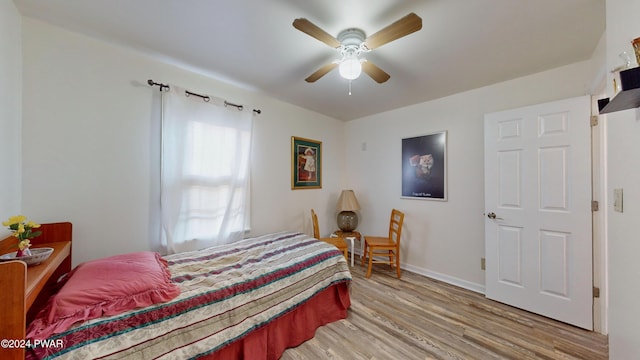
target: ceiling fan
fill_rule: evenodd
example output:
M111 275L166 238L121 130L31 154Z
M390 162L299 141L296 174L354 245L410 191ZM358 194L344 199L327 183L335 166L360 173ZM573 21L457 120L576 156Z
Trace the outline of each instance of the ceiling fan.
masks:
M297 29L339 51L340 58L323 66L305 79L308 83L313 83L335 68L339 66L340 75L349 80L355 80L363 71L378 83L385 83L391 76L371 62L364 59L361 55L388 43L422 29L422 20L416 13L411 13L370 36L366 38L364 31L356 28L351 28L341 31L336 38L314 24L305 18L298 18L293 21L293 26Z

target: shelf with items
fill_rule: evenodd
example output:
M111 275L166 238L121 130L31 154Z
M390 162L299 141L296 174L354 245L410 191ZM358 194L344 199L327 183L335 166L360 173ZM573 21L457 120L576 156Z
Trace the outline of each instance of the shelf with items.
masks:
M599 112L603 114L640 107L640 67L620 71L620 85L622 90L612 98L602 99L598 100Z
M27 267L25 262L18 260L0 262L0 282L3 286L4 291L0 292L0 325L0 339L6 339L25 340L26 327L38 311L44 307L47 301L56 290L58 278L71 271L71 256L72 224L68 222L59 223L42 224L40 228L42 235L32 240L33 248L44 247L53 248L53 252L49 258L36 265ZM0 348L0 359L25 359L25 347L17 347L15 348ZM18 241L13 235L0 240L0 254L13 250L17 247Z

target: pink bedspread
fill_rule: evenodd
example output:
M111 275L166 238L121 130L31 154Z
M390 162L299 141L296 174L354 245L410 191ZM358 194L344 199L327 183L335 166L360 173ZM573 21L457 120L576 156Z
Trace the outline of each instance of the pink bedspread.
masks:
M279 233L245 240L233 244L197 251L166 256L173 280L180 288L181 294L170 302L127 312L116 316L91 320L52 337L48 346L40 346L27 352L27 358L48 358L73 359L84 358L175 359L214 357L232 346L250 338L250 334L257 333L267 325L287 315L293 316L295 310L303 306L317 295L336 298L330 309L341 303L342 310L337 317L323 316L316 326L345 317L349 301L346 287L352 279L346 260L335 247L300 233ZM267 359L272 357L256 352L252 358ZM295 342L283 346L296 346ZM337 290L337 295L328 295Z

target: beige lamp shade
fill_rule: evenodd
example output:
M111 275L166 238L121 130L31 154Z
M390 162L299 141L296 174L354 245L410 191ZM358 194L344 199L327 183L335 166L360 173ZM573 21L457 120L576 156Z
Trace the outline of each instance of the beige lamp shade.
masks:
M339 228L344 232L350 232L356 229L358 224L358 219L357 214L353 211L360 210L360 206L355 196L354 190L343 190L338 200L337 209L340 212L337 216L337 223Z
M343 190L338 200L337 207L337 211L351 211L360 210L360 206L356 198L353 190Z

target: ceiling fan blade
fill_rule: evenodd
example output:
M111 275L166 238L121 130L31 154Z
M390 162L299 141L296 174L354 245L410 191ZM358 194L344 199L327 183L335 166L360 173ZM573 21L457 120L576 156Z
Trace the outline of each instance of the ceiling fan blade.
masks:
M370 36L364 41L368 49L372 50L390 42L410 34L419 30L422 28L422 19L414 13L411 13Z
M297 29L311 36L333 48L337 48L341 45L339 41L333 36L329 34L308 20L304 18L298 18L293 21L293 26Z
M364 61L362 64L362 71L368 75L374 80L378 83L383 83L390 79L390 75L371 62L369 61Z
M307 82L312 83L316 81L339 65L335 63L330 63L323 66L308 77L304 80Z

